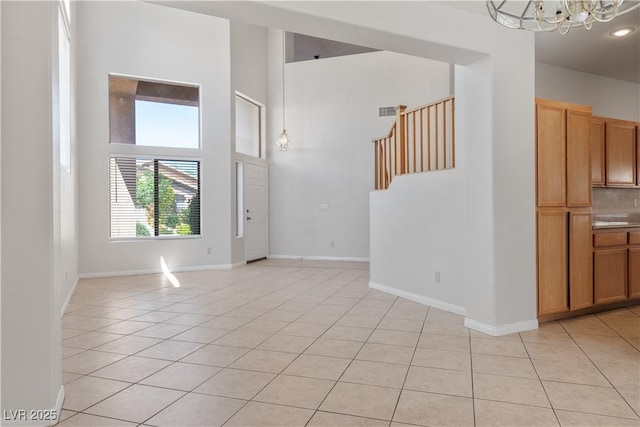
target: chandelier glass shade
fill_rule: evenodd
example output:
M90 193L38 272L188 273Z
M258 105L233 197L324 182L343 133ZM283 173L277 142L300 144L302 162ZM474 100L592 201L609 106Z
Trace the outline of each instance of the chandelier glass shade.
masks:
M607 22L640 6L640 2L624 0L486 0L488 11L493 20L506 27L534 31L558 31L562 34L566 34L572 27L583 26L587 31L591 28L594 22Z
M289 144L289 140L288 135L285 128L282 132L276 141L277 145L278 145L280 150L283 151L287 151Z

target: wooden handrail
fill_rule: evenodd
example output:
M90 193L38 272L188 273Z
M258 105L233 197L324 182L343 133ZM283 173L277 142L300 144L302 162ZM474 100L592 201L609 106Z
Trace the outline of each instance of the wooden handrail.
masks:
M396 107L396 120L387 135L373 140L375 153L375 189L387 189L393 177L398 175L454 168L455 164L454 118L455 112L454 97L449 97L433 103L410 109L402 105Z

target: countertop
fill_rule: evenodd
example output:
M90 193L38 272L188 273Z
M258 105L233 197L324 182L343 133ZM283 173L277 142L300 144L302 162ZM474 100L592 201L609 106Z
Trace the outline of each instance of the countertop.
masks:
M601 214L594 214L593 217L592 228L595 229L630 228L634 228L636 227L640 228L640 212L633 212L631 213Z

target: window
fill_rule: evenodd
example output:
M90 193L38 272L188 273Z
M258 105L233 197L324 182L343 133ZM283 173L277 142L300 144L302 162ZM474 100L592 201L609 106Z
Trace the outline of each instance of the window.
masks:
M147 159L128 157L110 157L110 180L111 238L149 237L154 236L179 236L200 235L200 161Z
M71 127L70 123L71 113L70 93L71 89L70 70L70 42L68 21L67 19L69 10L65 8L66 4L59 4L58 33L58 85L59 119L59 137L60 165L68 172L70 172L71 164L71 136L70 131Z
M110 104L110 143L115 144L126 144L130 145L195 149L199 148L199 87L147 81L127 77L109 76Z
M197 236L201 234L200 190L201 176L199 117L199 88L195 86L156 82L118 76L109 76L110 148L109 171L110 237L116 239Z
M264 108L261 104L241 94L236 93L236 152L259 158L264 158L263 136Z
M243 163L239 161L236 161L236 228L235 237L243 237L244 231L244 182Z

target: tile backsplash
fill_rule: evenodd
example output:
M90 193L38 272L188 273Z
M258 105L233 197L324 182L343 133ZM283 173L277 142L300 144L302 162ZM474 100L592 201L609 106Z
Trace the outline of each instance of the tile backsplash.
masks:
M593 213L603 212L640 212L640 192L640 188L593 188ZM634 207L634 199L638 199L637 204L639 207Z

